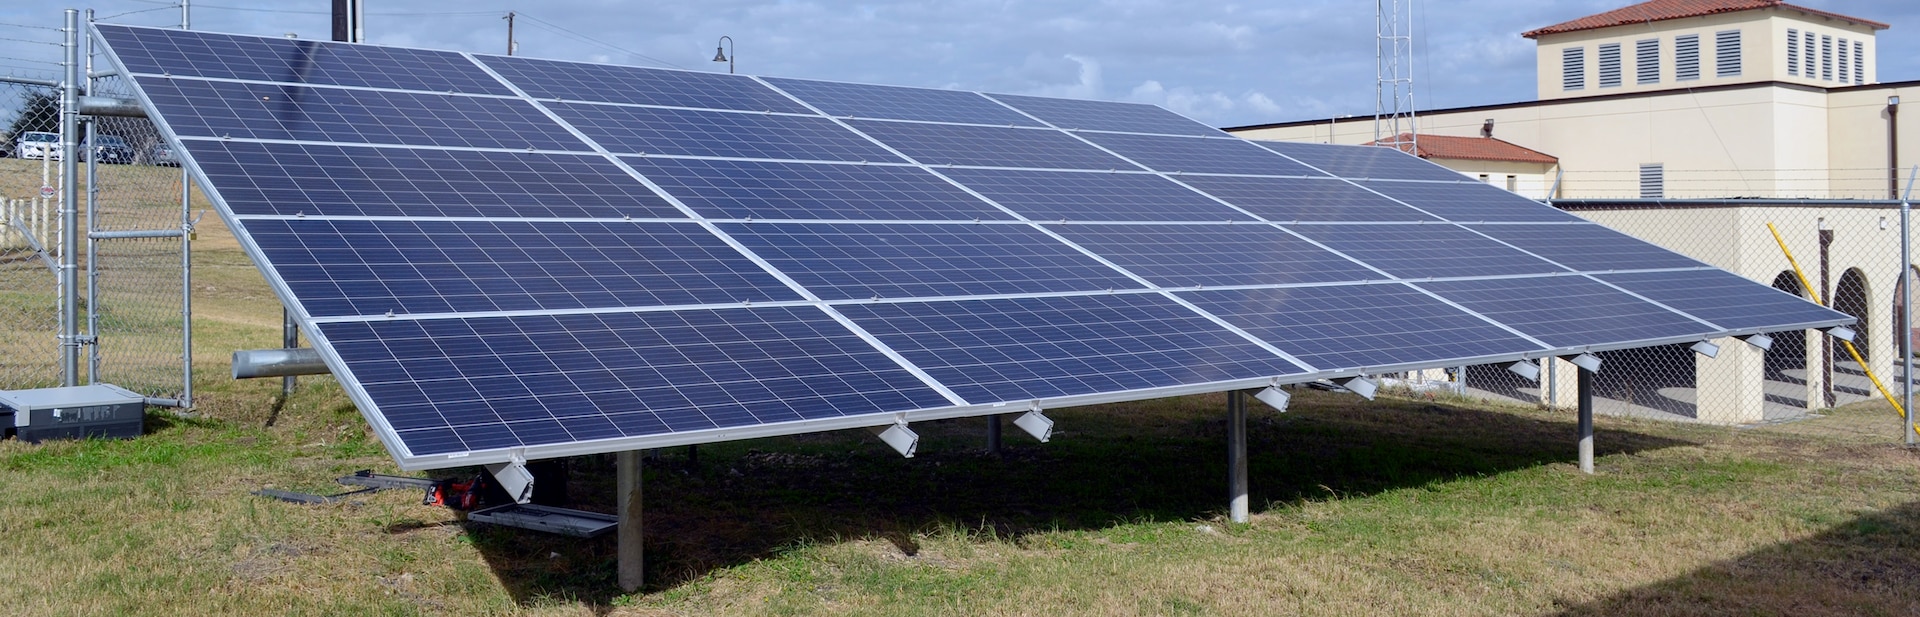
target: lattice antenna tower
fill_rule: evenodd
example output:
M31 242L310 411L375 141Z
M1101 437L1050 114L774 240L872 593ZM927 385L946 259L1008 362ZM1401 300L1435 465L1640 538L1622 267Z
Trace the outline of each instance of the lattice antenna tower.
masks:
M1374 127L1374 142L1378 145L1394 147L1410 153L1417 152L1417 124L1415 115L1412 70L1412 0L1376 0L1376 109Z

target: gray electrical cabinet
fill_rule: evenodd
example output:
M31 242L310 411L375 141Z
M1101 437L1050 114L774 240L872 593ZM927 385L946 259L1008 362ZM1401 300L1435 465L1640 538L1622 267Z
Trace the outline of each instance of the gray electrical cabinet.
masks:
M21 440L35 443L46 439L129 438L140 436L143 432L144 396L110 384L93 384L84 386L6 391L0 391L0 428L9 428Z

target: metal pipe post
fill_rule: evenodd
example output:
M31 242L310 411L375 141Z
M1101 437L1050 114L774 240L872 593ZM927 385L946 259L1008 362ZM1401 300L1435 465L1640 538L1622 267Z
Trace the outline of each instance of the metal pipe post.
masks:
M987 432L987 444L986 449L988 454L995 455L999 455L1001 451L1002 441L1002 417L998 414L988 415Z
M1578 431L1579 437L1578 448L1579 464L1582 472L1588 474L1594 473L1594 440L1592 371L1578 367L1577 380L1578 418Z
M294 349L298 347L298 328L290 309L283 307L283 349ZM283 376L283 400L289 400L296 387L297 377L293 375Z
M642 520L642 493L640 452L631 450L617 453L616 470L618 520L617 537L617 581L622 590L630 593L640 590L644 583Z
M186 170L186 166L182 165L181 190L181 242L180 246L182 321L182 359L183 365L181 407L192 407L193 385L192 288L192 271L191 248L194 237L194 221L191 217L191 180Z
M85 328L87 340L93 343L87 347L87 375L89 384L99 381L100 351L98 341L99 271L98 246L93 234L98 230L95 214L98 210L99 183L96 157L89 156L87 168L88 190L86 194L85 228L88 233L86 246L87 260L86 324ZM85 38L84 71L89 81L86 94L93 93L93 59L92 40L90 36ZM92 144L95 137L94 122L88 122L86 128L87 138L85 143ZM86 9L85 22L89 24L93 23L94 13L92 9Z
M78 10L66 9L65 14L65 78L62 88L61 112L62 160L60 263L59 284L61 296L60 317L61 364L64 386L78 386L80 380L79 351L77 263L78 229L78 203L77 158L79 154L79 92L81 73L78 32L80 27Z
M1916 422L1913 407L1913 396L1914 388L1912 371L1913 357L1911 346L1912 332L1912 277L1910 211L1910 201L1913 181L1910 177L1909 185L1900 205L1901 255L1901 305L1902 309L1900 341L1902 370L1902 409L1906 411L1905 420L1904 443L1910 447L1916 445Z
M1227 392L1228 422L1228 468L1230 492L1230 520L1235 523L1245 523L1249 521L1249 507L1246 432L1246 408L1244 392L1236 390Z

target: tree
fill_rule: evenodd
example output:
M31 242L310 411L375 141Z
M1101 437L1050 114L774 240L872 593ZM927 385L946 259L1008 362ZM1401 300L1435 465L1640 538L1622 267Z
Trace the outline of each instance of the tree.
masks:
M25 91L22 96L23 104L18 114L4 135L0 135L9 146L21 134L34 131L59 132L59 97L57 92L47 89L33 88Z

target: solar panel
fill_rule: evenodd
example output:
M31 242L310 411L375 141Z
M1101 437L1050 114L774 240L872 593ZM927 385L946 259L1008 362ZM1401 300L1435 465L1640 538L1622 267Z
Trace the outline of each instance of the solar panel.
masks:
M793 80L98 25L105 61L131 79L135 94L403 469L474 465L1056 407L1670 343L1765 330L1841 325L1853 319L1620 237L1534 201L1471 182L1432 182L1453 172L1395 153L1248 143L1154 106Z

